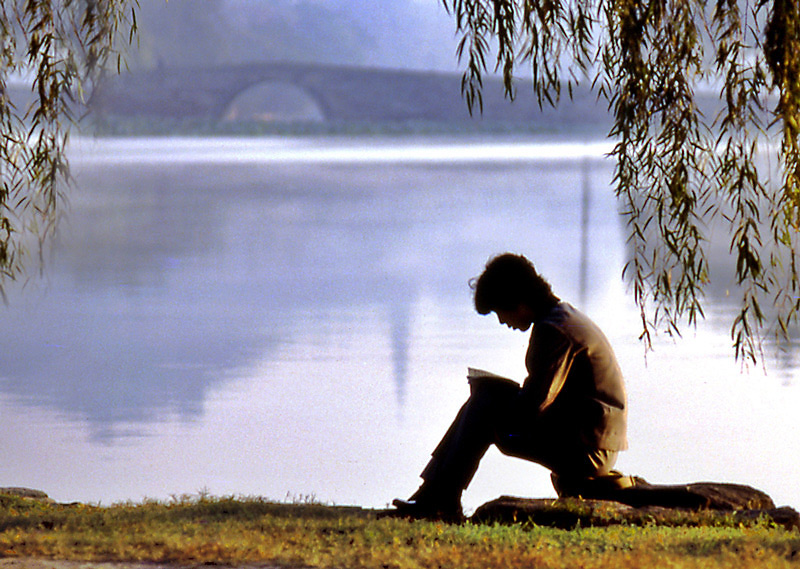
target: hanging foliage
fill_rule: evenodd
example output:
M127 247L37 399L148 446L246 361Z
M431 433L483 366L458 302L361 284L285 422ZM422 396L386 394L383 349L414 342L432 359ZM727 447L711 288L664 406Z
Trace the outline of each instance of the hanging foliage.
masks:
M763 330L771 327L783 341L800 318L800 278L797 261L800 227L800 4L793 0L441 0L453 16L461 39L458 53L465 63L462 89L471 111L479 111L483 76L488 70L502 73L507 95L515 96L515 76L524 71L531 73L533 91L539 103L555 105L580 82L587 82L607 104L614 121L608 136L614 141L615 173L613 183L629 228L629 258L624 270L642 317L642 337L649 347L652 331L662 328L677 334L684 320L692 326L703 313L703 291L709 280L707 245L711 228L724 228L732 258L732 279L741 298L737 316L730 325L736 356L756 360ZM708 117L698 109L698 89L715 89L719 95L719 112Z
M33 254L42 252L41 245L53 234L61 211L63 182L69 177L64 154L70 124L75 121L98 75L110 65L120 66L120 53L116 47L120 40L132 41L136 30L135 12L136 0L3 0L0 11L0 145L0 293L7 281L20 275L27 259ZM28 83L32 91L32 102L21 105L10 96L11 82Z

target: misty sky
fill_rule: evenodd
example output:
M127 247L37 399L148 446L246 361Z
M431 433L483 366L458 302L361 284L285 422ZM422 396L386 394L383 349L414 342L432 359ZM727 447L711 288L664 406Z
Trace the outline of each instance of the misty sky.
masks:
M153 67L159 65L212 65L258 61L294 61L348 64L382 67L458 71L454 22L437 0L273 0L170 0L140 0L139 19L139 46L128 56L132 67Z

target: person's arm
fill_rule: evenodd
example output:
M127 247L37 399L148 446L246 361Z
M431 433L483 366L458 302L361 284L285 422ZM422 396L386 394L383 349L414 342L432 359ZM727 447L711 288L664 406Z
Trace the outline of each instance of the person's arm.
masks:
M535 325L526 356L526 367L529 375L524 382L520 394L520 401L527 409L535 409L540 413L550 407L562 389L574 360L575 353L573 345L565 335L555 327L543 322Z

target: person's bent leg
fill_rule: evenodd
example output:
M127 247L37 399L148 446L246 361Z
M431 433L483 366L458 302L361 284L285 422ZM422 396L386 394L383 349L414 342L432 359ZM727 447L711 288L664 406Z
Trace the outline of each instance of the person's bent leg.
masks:
M460 410L455 419L441 441L432 454L432 458L421 475L426 484L435 486L457 488L459 494L468 486L474 475L481 459L490 445L498 440L498 434L505 430L508 414L517 392L516 388L509 389L506 385L483 382L478 386L474 386L470 397Z
M585 470L574 470L564 469L551 473L551 479L554 487L559 497L582 497L588 499L613 499L615 492L634 486L636 482L633 477L621 473L613 468L619 453L615 451L599 449L592 449L586 452L586 458L595 470L587 476Z
M473 386L470 397L460 410L455 419L434 451L431 459L421 474L423 483L408 501L394 501L398 508L411 507L437 511L460 510L461 494L471 481L486 450L498 437L498 432L503 430L510 406L518 389L486 383L479 386Z
M620 489L633 485L631 477L623 475L613 469L619 453L615 451L592 448L584 445L579 438L566 436L556 437L545 435L553 429L542 428L540 436L512 434L497 441L498 449L505 454L541 464L550 470L552 483L559 497L576 496L601 499Z

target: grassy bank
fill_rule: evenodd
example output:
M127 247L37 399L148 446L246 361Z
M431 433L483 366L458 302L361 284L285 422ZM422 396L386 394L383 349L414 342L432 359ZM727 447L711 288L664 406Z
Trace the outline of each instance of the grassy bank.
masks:
M180 564L268 564L291 567L384 568L483 568L646 567L705 568L728 567L797 567L800 563L800 534L762 524L751 527L725 526L694 528L635 527L577 528L567 531L521 524L509 526L412 522L390 519L377 520L374 511L314 504L278 504L256 499L199 497L105 507L82 505L55 505L0 495L0 557L28 557L97 561L149 561Z

